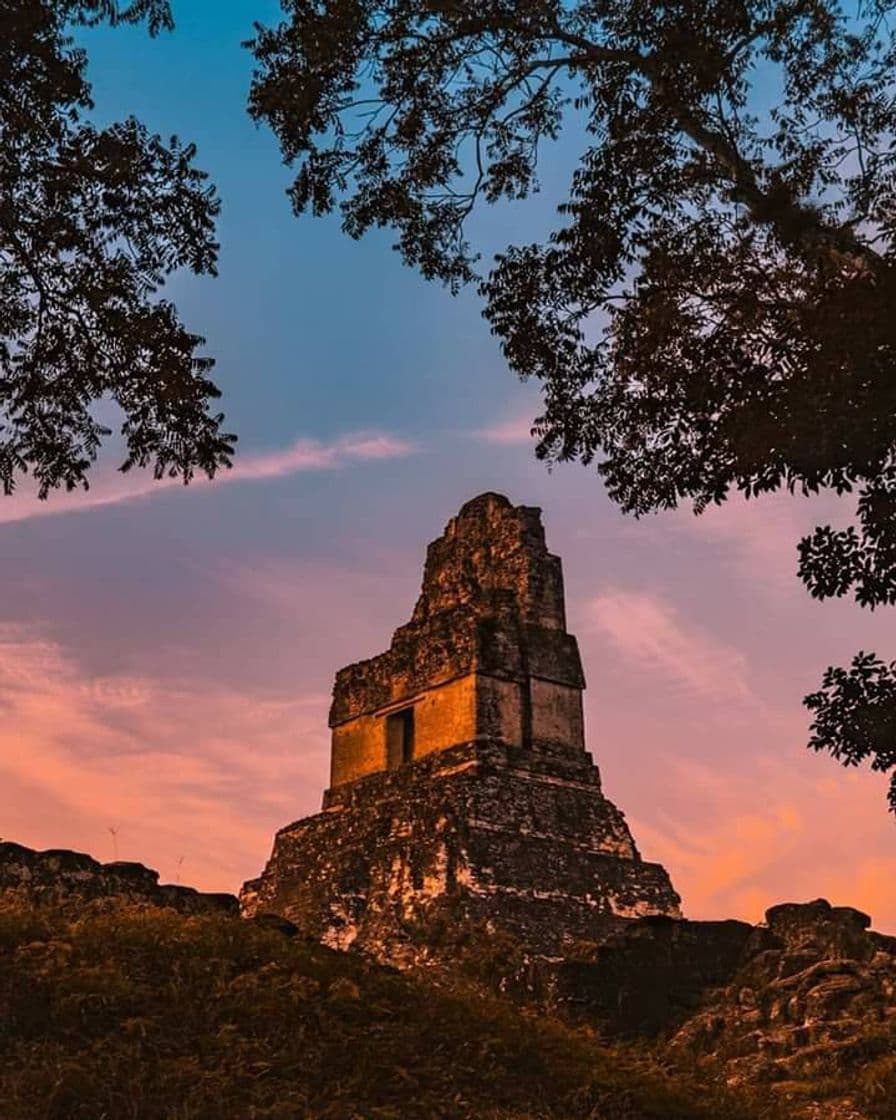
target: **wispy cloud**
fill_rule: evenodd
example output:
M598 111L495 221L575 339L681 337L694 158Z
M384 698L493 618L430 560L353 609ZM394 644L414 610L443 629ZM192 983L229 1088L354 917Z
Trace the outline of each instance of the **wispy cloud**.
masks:
M779 492L748 501L734 493L720 506L711 506L698 518L682 510L678 515L664 519L663 527L670 527L716 543L726 552L735 569L748 578L752 586L776 598L787 597L797 598L806 593L797 576L798 560L797 544L803 536L810 534L816 525L830 522L837 526L849 524L854 516L854 500L828 493L808 498Z
M682 686L690 693L717 697L746 699L750 697L747 661L741 652L685 621L671 604L654 594L621 590L608 590L590 603L590 617L623 658Z
M478 439L488 444L501 446L531 445L534 439L532 433L533 421L531 415L507 418L480 429L476 429L473 434Z
M301 439L286 449L237 458L233 469L220 477L240 481L281 477L304 471L333 469L353 463L401 458L411 454L417 449L414 444L382 433L370 432L347 435L329 443L315 440Z
M110 472L100 473L91 483L90 490L51 494L45 502L23 491L7 498L0 498L0 523L19 521L45 516L78 512L135 501L177 489L193 492L230 483L274 479L305 472L331 470L359 463L406 457L418 449L410 442L381 432L361 432L345 435L329 442L311 439L299 439L286 448L264 452L238 454L232 469L220 472L213 481L198 475L187 488L177 479L155 480L150 471Z

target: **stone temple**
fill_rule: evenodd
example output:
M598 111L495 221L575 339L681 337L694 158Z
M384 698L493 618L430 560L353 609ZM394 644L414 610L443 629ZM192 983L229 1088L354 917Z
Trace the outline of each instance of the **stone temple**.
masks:
M513 505L502 495L486 493L467 503L428 549L421 593L410 621L395 632L388 651L338 671L329 721L332 731L331 779L320 813L280 829L263 875L245 884L240 899L244 915L278 914L333 948L355 948L396 964L408 959L423 930L445 920L510 931L538 953L555 954L572 942L601 941L634 918L652 915L680 916L679 900L663 867L641 860L622 813L603 795L599 772L585 746L582 694L585 684L576 638L567 632L560 558L548 552L539 509Z

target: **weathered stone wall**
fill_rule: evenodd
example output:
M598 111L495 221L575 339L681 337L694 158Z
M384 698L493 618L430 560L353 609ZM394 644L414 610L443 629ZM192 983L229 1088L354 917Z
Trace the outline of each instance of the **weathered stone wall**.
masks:
M756 1082L818 1081L880 1055L892 1056L893 1030L896 1019L896 939L870 931L871 917L849 907L834 907L822 898L806 904L779 904L766 912L766 925L756 932L762 936L705 999L700 1010L679 1029L671 1041L675 1052L724 1064L729 1080Z
M465 504L456 517L450 520L443 535L428 546L421 594L414 611L413 622L419 624L457 605L481 603L483 597L495 592L510 592L524 622L561 631L566 629L561 565L559 558L548 553L539 509L532 507L513 507L505 496L487 492Z
M387 769L387 716L405 705L414 705L414 758L420 758L449 746L479 739L491 739L521 747L524 737L525 684L475 673L445 683L371 714L357 717L335 727L332 734L331 785L339 785ZM532 736L584 749L580 692L548 682L533 682L539 685L537 706L533 703Z
M585 749L584 720L581 690L532 676L529 683L531 708L531 736L533 740L552 742L580 750Z
M896 1011L896 938L869 931L870 918L858 911L819 900L771 907L762 926L736 921L691 921L653 916L622 925L599 944L575 946L563 959L536 958L505 980L505 991L599 1025L606 1032L630 1036L665 1035L672 1058L721 1068L728 1083L820 1083L835 1074L841 1076L881 1055L891 1055ZM831 1112L811 1112L812 1117L862 1117L848 1108L842 1112L832 1106Z
M238 901L233 895L202 893L186 886L159 884L159 873L138 863L120 861L103 864L82 853L66 850L37 851L11 842L0 842L0 895L13 894L40 903L76 902L107 897L119 897L172 908L188 913L224 912L234 914L238 913Z
M381 715L372 714L360 716L333 729L331 743L330 785L336 785L357 780L367 775L386 768L386 745L385 724Z
M536 952L555 953L577 940L602 938L626 920L647 913L679 914L678 899L663 868L640 859L622 814L601 794L598 774L587 753L552 748L513 748L501 743L479 741L439 752L411 765L329 790L323 812L279 831L272 856L261 878L246 884L240 897L244 914L277 913L334 948L356 947L382 960L400 964L427 951L425 930L449 914L454 922L488 922L514 933Z
M478 612L468 605L451 610L427 622L424 629L413 623L396 631L389 651L346 667L337 673L329 726L336 726L358 716L376 711L474 671L509 680L525 680L529 674L581 689L585 686L576 640L572 635L531 625L521 626L505 602L483 604Z
M620 928L599 945L579 946L562 961L535 961L527 984L536 999L572 1015L595 1021L611 1032L630 1036L655 1034L685 1020L697 1010L709 991L728 982L750 954L760 951L766 944L765 931L739 921L693 921L650 915Z
M512 746L522 746L525 738L525 683L500 679L478 673L476 683L476 722L473 734L466 739L488 739L497 740ZM456 742L465 741L459 738Z
M522 665L509 660L516 643L512 617L483 624L480 613L468 605L428 622L425 633L411 623L396 630L389 651L345 667L337 672L329 720L330 726L334 727L360 715L373 713L451 680L467 675L492 660L506 665L506 673L510 678L522 676Z
M470 674L437 686L415 697L406 698L403 703L413 703L415 720L415 755L421 757L443 747L447 741L457 743L474 739L477 731L477 691L475 674ZM386 717L394 708L390 707L371 714L362 715L335 727L332 734L331 785L352 781L386 768Z

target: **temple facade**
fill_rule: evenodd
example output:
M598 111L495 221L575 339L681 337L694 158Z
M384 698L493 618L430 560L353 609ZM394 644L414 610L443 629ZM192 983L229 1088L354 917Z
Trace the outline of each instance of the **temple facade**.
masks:
M502 495L486 493L467 503L428 547L421 592L410 621L396 630L388 651L337 672L329 721L332 732L331 778L321 813L281 829L264 874L245 885L240 898L244 914L277 913L334 948L354 947L400 965L423 927L437 918L506 928L541 953L558 952L567 941L600 940L632 918L653 914L680 916L679 900L663 867L642 860L621 812L602 794L599 772L585 746L582 694L585 684L576 638L567 632L561 561L548 551L539 509L513 505Z

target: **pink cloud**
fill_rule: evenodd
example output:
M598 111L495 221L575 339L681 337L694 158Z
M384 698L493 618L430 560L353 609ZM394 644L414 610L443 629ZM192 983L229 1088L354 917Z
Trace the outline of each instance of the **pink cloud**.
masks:
M219 477L239 481L281 477L304 471L333 469L355 462L374 461L406 457L418 449L414 444L382 433L358 433L340 438L330 443L313 440L298 440L290 447L281 451L258 454L236 460L233 469Z
M746 659L740 651L685 621L673 606L654 593L608 589L589 604L591 622L611 642L620 656L630 663L679 685L691 694L747 700L751 697Z
M72 513L135 501L177 488L191 492L228 483L280 478L303 472L337 469L357 463L402 458L418 450L413 443L382 433L362 432L341 437L329 442L301 438L286 448L277 451L238 454L232 469L221 471L214 480L198 475L188 487L174 478L154 479L151 472L135 470L127 473L107 471L98 475L87 492L82 490L67 493L54 493L43 502L24 490L6 498L0 498L0 523L24 520L48 515Z
M503 446L531 445L535 439L532 434L533 420L531 415L508 418L477 430L474 434L479 439L488 444Z

